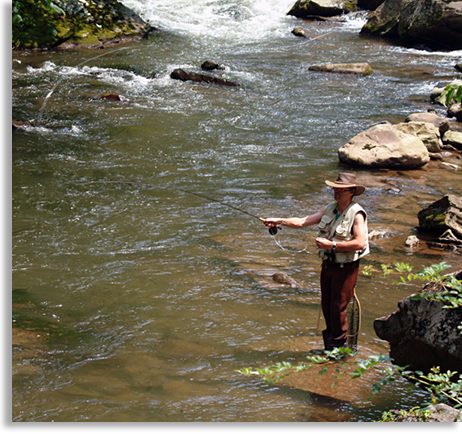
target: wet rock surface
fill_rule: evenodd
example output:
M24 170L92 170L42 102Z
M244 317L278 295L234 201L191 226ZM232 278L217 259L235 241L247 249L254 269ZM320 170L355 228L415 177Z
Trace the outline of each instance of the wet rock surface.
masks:
M442 372L451 371L459 371L462 364L462 336L458 327L462 321L462 308L447 309L442 302L433 301L425 298L415 299L411 296L397 304L399 309L389 316L379 318L374 321L374 329L378 337L390 343L390 356L397 365L404 366L409 365L410 369L429 372L432 367L439 366ZM430 282L422 288L421 293L425 293L442 290L441 284ZM459 281L462 277L462 270L453 274Z

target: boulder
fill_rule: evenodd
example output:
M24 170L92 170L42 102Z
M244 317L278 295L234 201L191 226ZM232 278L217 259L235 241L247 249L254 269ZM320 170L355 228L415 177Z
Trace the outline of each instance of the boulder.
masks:
M443 403L440 403L436 405L429 405L428 409L432 414L431 418L437 422L462 422L462 411L455 408L449 406Z
M81 48L99 48L121 42L146 38L151 32L158 31L132 10L117 0L94 0L90 1L70 0L56 0L54 3L63 10L65 14L57 13L49 14L44 12L41 17L13 26L13 38L17 43L18 48L54 48L62 50ZM20 6L26 11L33 7L34 2L23 1ZM55 28L55 31L47 31L47 29Z
M398 310L388 316L376 319L373 325L378 337L390 343L390 356L397 365L404 366L409 365L410 369L423 371L428 373L432 367L439 366L442 373L448 370L462 372L462 335L458 327L462 321L462 307L447 309L441 302L429 300L424 298L420 299L411 296L398 303ZM442 284L434 282L428 282L419 292L427 293L442 290ZM462 271L453 274L458 280L462 280Z
M426 122L431 123L438 128L441 136L443 136L445 132L450 129L450 125L448 119L437 115L437 114L429 112L425 112L421 113L414 113L406 117L405 122Z
M348 74L355 74L365 76L369 75L373 73L372 69L368 63L349 63L347 64L332 64L314 65L307 68L311 71L330 72Z
M338 16L350 12L357 12L357 0L297 0L296 2L287 15L294 16L298 18L308 19L318 17L329 17Z
M339 156L340 162L350 165L367 167L382 168L390 168L413 169L418 168L428 163L430 159L428 151L422 140L415 136L401 132L389 123L377 125L357 135L339 149Z
M457 149L458 150L462 150L462 132L453 131L449 130L449 131L445 132L442 138L443 144L445 145L449 145Z
M403 414L402 412L395 410L390 411L397 414L395 418L388 422L449 422L447 423L456 422L462 422L462 411L442 403L434 405L430 405L425 409L431 414L422 418L415 414L409 414L406 410Z
M450 0L386 0L374 11L369 14L367 23L362 28L360 34L387 38L397 40L402 46L423 46L436 50L457 50L462 48L462 2Z
M458 122L459 120L459 123L462 119L461 115L462 113L462 105L459 103L454 103L456 104L452 104L449 106L447 111L448 117L453 118L455 117Z
M409 122L400 123L393 126L395 128L407 134L410 134L420 138L430 153L437 153L441 152L442 144L443 146L440 133L438 128L431 123L427 122L420 122L413 121Z
M420 231L434 234L439 237L449 229L457 238L462 239L462 198L454 195L446 195L418 213L419 227Z
M207 75L206 74L191 72L184 71L183 69L175 69L170 75L171 78L183 81L190 81L199 83L214 84L222 85L226 86L237 87L241 86L240 84L235 82L224 79L219 77Z
M376 9L382 4L384 0L358 0L357 5L359 9L365 10L372 11Z

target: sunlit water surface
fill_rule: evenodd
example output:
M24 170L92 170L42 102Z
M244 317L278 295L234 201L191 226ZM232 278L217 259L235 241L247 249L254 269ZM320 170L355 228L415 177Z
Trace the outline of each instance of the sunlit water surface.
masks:
M314 245L316 229L283 230L276 236L282 250L257 219L215 202L174 189L195 192L242 209L256 217L312 214L332 198L323 180L335 178L339 170L353 170L369 188L360 201L369 212L370 230L384 230L386 235L372 241L372 252L363 265L406 262L417 268L443 261L457 267L461 256L424 245L410 252L403 244L418 224L417 212L446 193L462 194L460 175L433 162L420 171L358 171L338 166L337 149L353 136L380 121L402 122L409 113L427 110L431 89L455 77L454 65L462 53L440 53L406 49L359 37L365 14L347 16L337 23L305 22L286 16L293 1L181 1L125 0L126 4L162 30L147 40L95 51L13 54L13 118L29 120L36 126L13 132L13 421L255 422L324 421L368 421L380 419L381 412L398 406L411 407L426 399L421 391L408 392L406 382L386 388L375 405L324 398L296 388L273 386L235 372L243 367L268 365L280 360L304 361L305 353L294 351L293 339L321 347L316 331L319 308L319 262ZM377 338L372 321L395 310L398 302L416 290L419 285L393 285L397 276L361 276L356 289L363 309L359 345L365 355L379 351L388 355L388 344ZM170 72L177 67L197 71L207 58L225 66L219 75L242 84L242 89L199 85L171 80ZM367 78L310 72L307 68L315 63L369 62L375 73ZM278 285L270 278L275 271L285 271L300 282L304 289L291 289ZM96 98L109 91L124 95L131 102L108 102ZM290 34L295 26L303 27L312 39L299 39Z

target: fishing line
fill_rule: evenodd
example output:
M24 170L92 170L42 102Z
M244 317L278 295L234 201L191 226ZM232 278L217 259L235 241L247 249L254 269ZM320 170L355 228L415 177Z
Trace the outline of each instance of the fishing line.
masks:
M318 37L311 38L307 41L310 42L323 37L328 36L328 35L333 33L334 32L329 32L327 33L322 35L316 36Z
M283 250L292 253L298 253L296 254L303 253L309 254L312 252L309 252L306 248L302 249L295 249L289 248L282 246L275 236L274 235L274 240L277 245ZM269 228L272 229L274 228Z
M65 77L61 77L55 84L50 91L46 96L39 111L39 117L38 119L40 120L43 111L49 99L52 95L64 78ZM83 65L89 62L99 58L113 53L117 51L119 51L123 49L127 49L130 47L120 47L120 48L95 56L87 60L82 62L75 66L75 68L78 68Z
M203 194L164 184L124 180L115 181L105 180L100 181L92 181L81 183L86 185L90 184L105 183L118 183L129 184L148 185L165 189L169 189L201 198L205 200L221 204L258 220L262 223L266 220L262 218L238 207L230 204L221 200L216 199ZM275 236L282 228L278 226L268 228L268 232L272 235L275 242L282 250L292 253L302 253L311 254L306 248L301 250L293 249L289 249L281 245Z
M360 302L355 289L354 290L353 296L348 308L348 314L349 328L347 336L347 341L348 347L355 351L357 350L358 337L361 327L361 322L362 310Z
M176 187L173 187L165 184L151 183L124 180L116 181L103 180L101 181L92 181L85 183L80 183L83 184L110 183L140 184L145 185L149 185L161 188L167 189L171 189L185 194L189 194L203 199L223 205L254 218L260 220L258 221L264 222L264 219L256 215L246 211L240 208L223 201L210 197L200 193L194 192ZM278 227L273 227L269 228L270 235L276 235Z

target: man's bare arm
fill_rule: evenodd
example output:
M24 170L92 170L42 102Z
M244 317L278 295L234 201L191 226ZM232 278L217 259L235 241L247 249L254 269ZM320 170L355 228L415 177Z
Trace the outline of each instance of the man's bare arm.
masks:
M318 211L314 214L304 217L277 218L269 218L264 220L265 225L270 227L279 226L284 226L297 229L313 225L319 223L324 213L325 206Z

